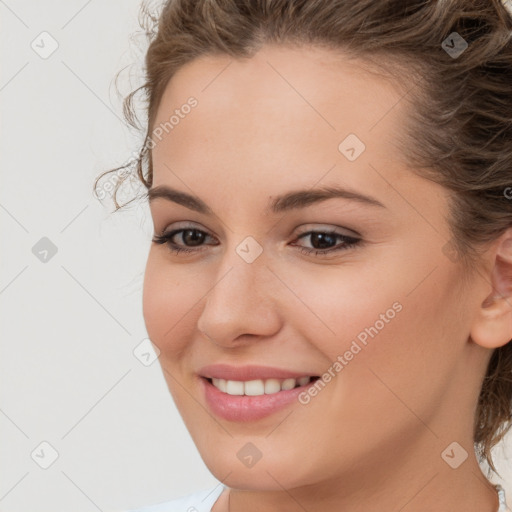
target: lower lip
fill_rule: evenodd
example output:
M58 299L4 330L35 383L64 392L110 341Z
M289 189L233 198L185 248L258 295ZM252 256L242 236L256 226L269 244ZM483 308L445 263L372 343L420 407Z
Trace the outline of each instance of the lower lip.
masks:
M247 422L259 420L285 408L295 402L298 402L298 395L312 385L312 382L305 385L271 394L256 396L238 395L230 395L221 391L205 378L200 377L204 390L206 402L212 412L218 416L229 421L238 422Z

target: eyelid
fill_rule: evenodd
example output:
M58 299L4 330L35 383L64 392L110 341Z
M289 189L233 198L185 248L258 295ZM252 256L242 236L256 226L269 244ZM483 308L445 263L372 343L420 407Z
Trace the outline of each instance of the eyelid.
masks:
M164 235L169 233L173 231L180 230L195 229L204 232L210 236L217 238L213 231L209 229L204 227L199 223L195 221L179 221L168 224L163 230L157 230L155 227L155 232L159 232L159 233Z
M338 226L331 224L323 224L325 223L317 224L310 224L312 223L304 225L306 226L301 226L300 231L294 236L299 236L308 233L312 231L317 231L334 232L341 235L354 238L362 238L362 234L354 230L346 227ZM339 230L343 230L343 232L339 232Z

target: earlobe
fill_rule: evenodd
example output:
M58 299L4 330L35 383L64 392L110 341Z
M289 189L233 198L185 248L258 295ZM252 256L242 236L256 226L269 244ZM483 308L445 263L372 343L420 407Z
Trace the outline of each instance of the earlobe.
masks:
M505 345L512 340L512 305L510 295L508 298L504 297L494 297L491 304L487 306L482 305L477 318L475 319L471 333L471 339L479 345L485 348L494 349Z
M512 340L512 228L509 228L499 239L492 252L494 262L490 277L493 290L482 302L472 327L471 334L472 340L480 346L491 349L497 348L505 345Z

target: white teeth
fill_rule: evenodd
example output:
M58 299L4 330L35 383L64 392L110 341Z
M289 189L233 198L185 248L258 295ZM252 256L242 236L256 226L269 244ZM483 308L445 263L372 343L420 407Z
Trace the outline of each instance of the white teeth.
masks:
M265 394L272 394L281 391L281 385L279 380L277 379L268 379L265 381L264 388Z
M283 390L287 390L292 389L295 387L296 383L296 379L292 378L288 378L290 379L286 379L282 382L281 387Z
M217 389L230 395L235 395L260 396L266 394L273 394L281 391L293 389L297 386L303 386L307 384L311 381L311 377L306 376L297 379L291 378L279 380L280 379L274 379L243 381L236 381L214 378L212 378L212 383Z
M226 383L226 393L232 395L244 395L244 382L240 381L235 381L227 380Z
M245 395L254 396L263 395L264 393L264 382L261 380L254 380L250 381L245 381L244 386Z
M305 376L307 377L302 377L298 379L298 382L300 386L301 386L305 385L309 383L311 379L310 378L310 377Z
M224 392L226 392L226 381L225 379L221 379L213 378L212 381L215 386L216 387L220 390Z

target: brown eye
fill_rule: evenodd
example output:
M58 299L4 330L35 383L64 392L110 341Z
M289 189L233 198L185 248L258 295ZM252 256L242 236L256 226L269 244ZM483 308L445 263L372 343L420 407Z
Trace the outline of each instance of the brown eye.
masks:
M205 233L196 229L186 229L182 231L182 235L181 233L182 239L186 245L190 245L194 246L199 245L203 242L205 237Z
M157 244L166 244L172 252L178 253L181 252L188 252L186 253L196 252L202 249L194 249L191 247L201 247L206 238L211 236L209 234L196 228L182 228L169 231L170 232L154 236L152 241ZM176 244L175 237L180 234L184 245Z
M311 246L311 248L300 246L301 252L308 254L312 253L319 254L324 254L348 249L355 246L361 242L361 239L342 234L335 231L319 231L309 231L300 235L298 239L306 238L309 237ZM336 243L337 239L341 242Z

